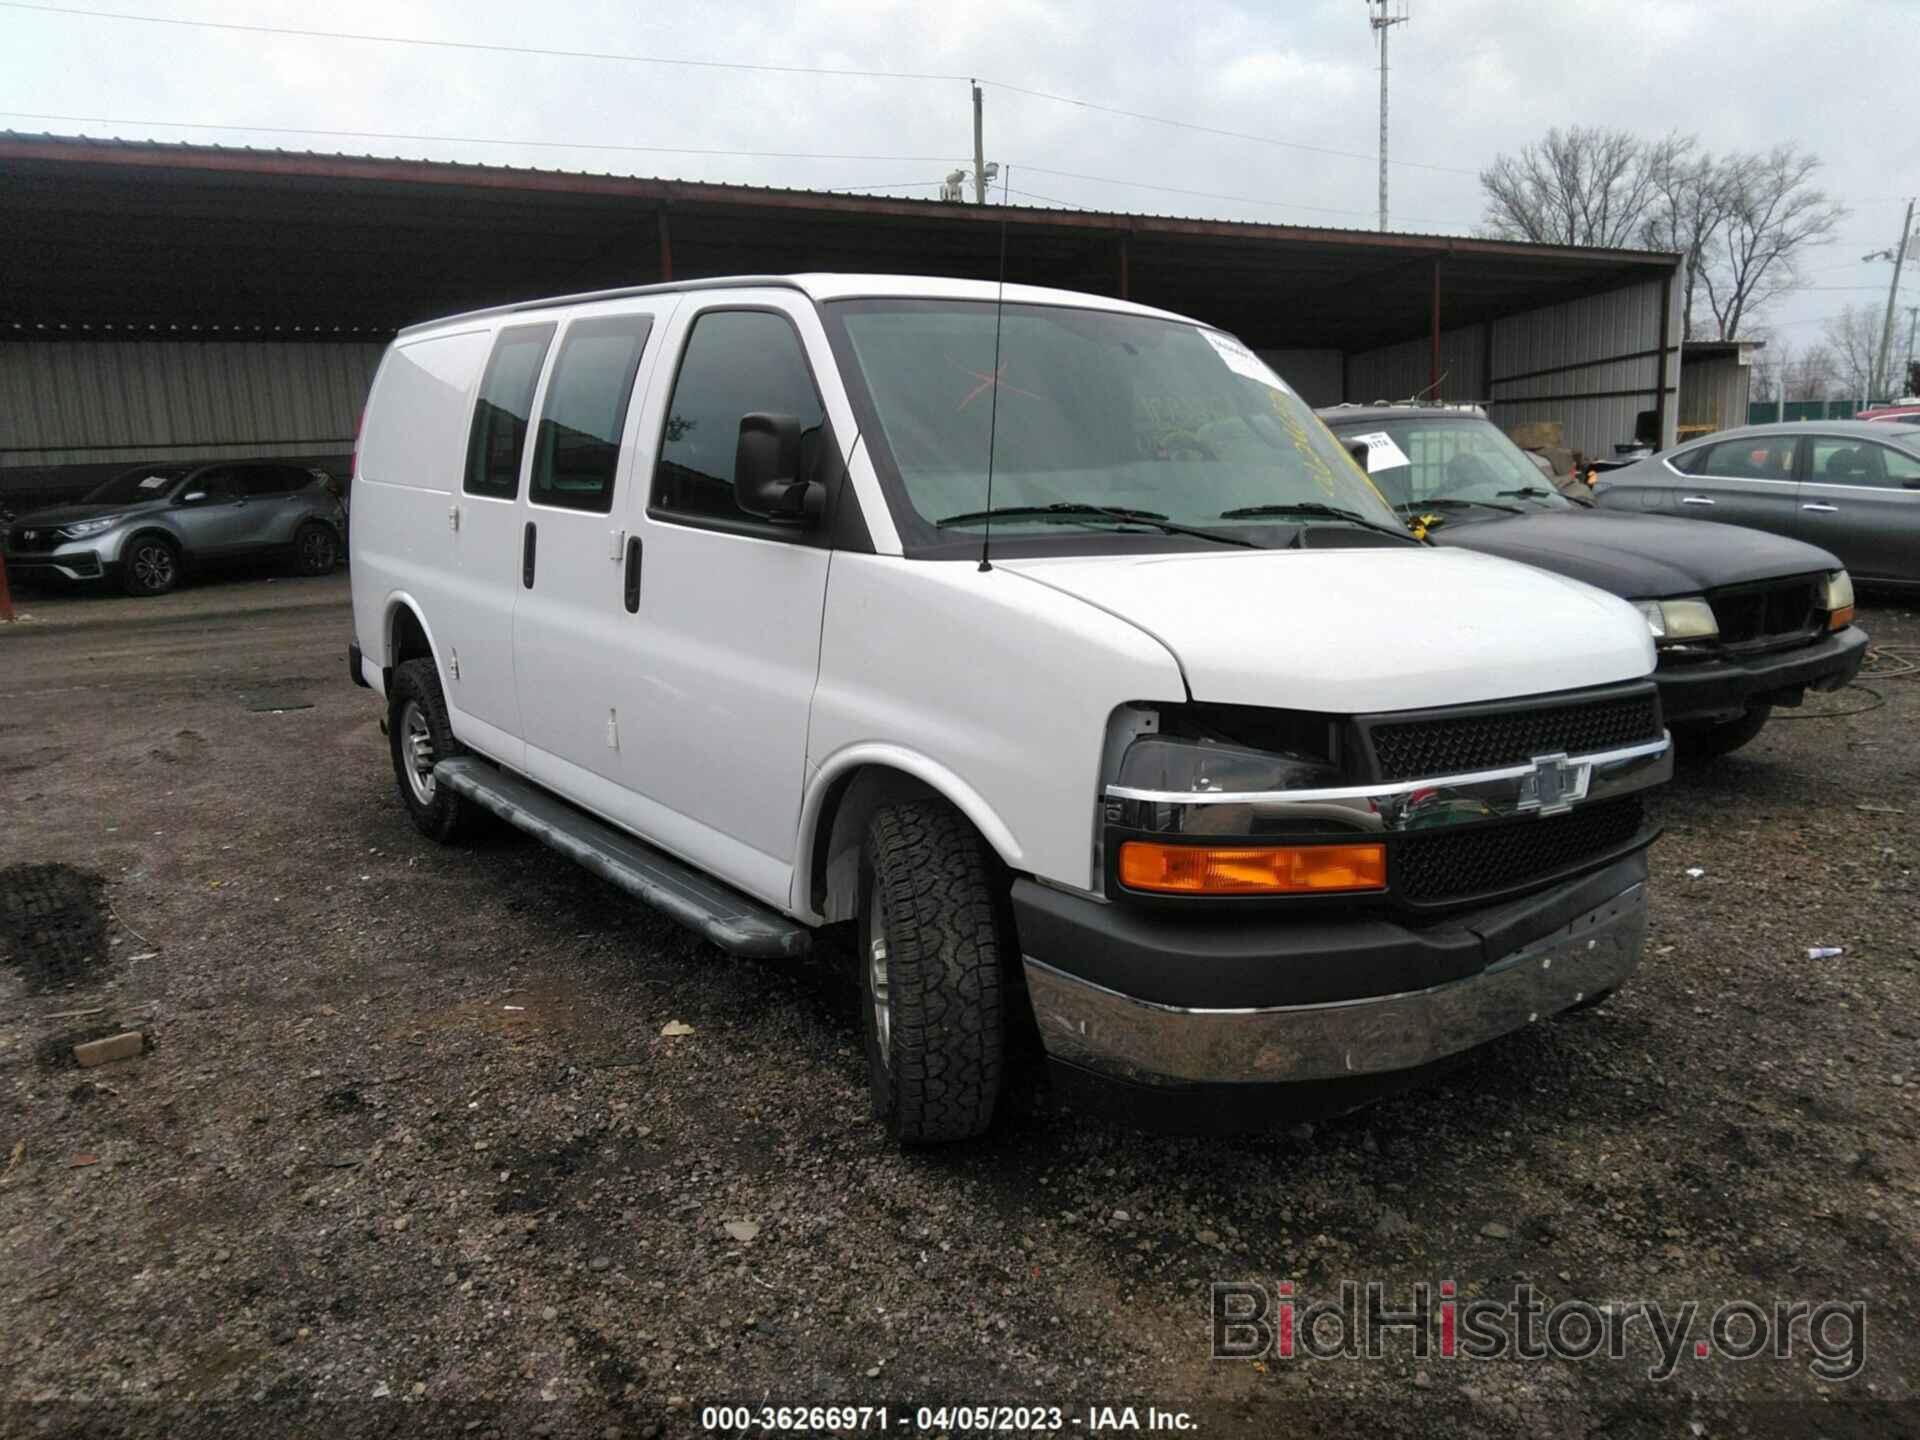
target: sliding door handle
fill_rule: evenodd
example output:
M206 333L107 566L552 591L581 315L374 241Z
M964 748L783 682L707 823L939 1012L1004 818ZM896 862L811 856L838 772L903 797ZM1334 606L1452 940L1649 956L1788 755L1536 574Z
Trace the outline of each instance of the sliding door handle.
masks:
M641 539L637 536L628 538L625 555L624 586L624 605L628 613L637 613L640 600L640 579L642 550Z
M523 588L533 588L536 566L537 530L536 524L530 520L525 523L523 534L522 577Z
M1803 503L1800 507L1803 511L1819 513L1838 513L1838 507L1832 504L1818 503Z

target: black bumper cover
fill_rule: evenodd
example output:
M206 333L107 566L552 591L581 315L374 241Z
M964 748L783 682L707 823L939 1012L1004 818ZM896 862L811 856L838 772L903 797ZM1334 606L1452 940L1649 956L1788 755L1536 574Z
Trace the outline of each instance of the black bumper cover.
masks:
M1830 690L1842 687L1857 675L1868 647L1868 635L1857 627L1849 626L1798 648L1744 657L1734 656L1691 664L1662 665L1655 673L1665 720L1670 725L1734 719L1759 704L1798 704L1803 689Z
M1092 984L1151 1003L1197 1009L1237 1009L1322 1004L1400 994L1475 975L1501 958L1566 925L1648 877L1645 848L1590 874L1526 897L1459 914L1416 928L1384 914L1251 916L1246 913L1189 915L1098 902L1022 879L1015 882L1012 898L1022 954Z

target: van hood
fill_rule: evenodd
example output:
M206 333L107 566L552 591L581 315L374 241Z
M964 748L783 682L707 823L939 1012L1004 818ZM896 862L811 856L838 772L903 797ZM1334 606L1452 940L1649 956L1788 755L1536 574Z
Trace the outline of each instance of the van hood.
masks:
M994 565L1079 598L1154 635L1174 654L1195 701L1352 713L1420 708L1541 694L1637 679L1653 672L1655 650L1646 620L1627 603L1574 580L1464 550L1368 548L995 559Z
M1436 528L1431 536L1439 546L1463 548L1536 565L1632 599L1670 598L1738 584L1840 568L1839 561L1826 551L1795 539L1731 525L1709 525L1675 517L1583 510L1525 515Z

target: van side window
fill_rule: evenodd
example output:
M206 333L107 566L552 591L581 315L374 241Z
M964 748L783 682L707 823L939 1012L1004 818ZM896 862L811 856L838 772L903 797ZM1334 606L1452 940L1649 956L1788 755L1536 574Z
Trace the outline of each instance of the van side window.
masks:
M556 326L545 324L501 330L486 367L470 431L464 489L466 493L504 499L515 498L534 391Z
M753 521L736 506L732 489L740 419L756 412L795 415L804 431L823 424L825 410L813 382L798 333L788 319L774 312L716 310L700 315L691 331L671 396L655 474L653 505L660 511L697 518Z
M653 320L648 315L618 315L577 320L567 328L542 405L529 490L530 501L604 514L611 510L622 433L637 370Z

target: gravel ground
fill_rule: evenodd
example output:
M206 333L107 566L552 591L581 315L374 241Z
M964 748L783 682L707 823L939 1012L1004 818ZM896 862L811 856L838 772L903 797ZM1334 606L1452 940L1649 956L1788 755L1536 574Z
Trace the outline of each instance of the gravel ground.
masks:
M1648 964L1608 1006L1510 1036L1426 1087L1351 1115L1259 1139L1171 1140L1092 1121L1036 1096L991 1140L933 1152L900 1153L868 1117L852 986L835 955L780 966L727 958L514 835L443 850L415 833L394 796L374 699L344 682L349 621L338 579L260 611L257 583L207 587L156 622L134 601L27 599L41 623L0 633L0 947L0 1244L0 1431L695 1435L708 1404L889 1404L891 1428L917 1434L915 1406L983 1402L1062 1407L1065 1430L1096 1433L1101 1405L1186 1410L1194 1432L1559 1435L1886 1434L1918 1429L1920 1045L1918 677L1873 681L1884 706L1842 718L1774 724L1749 749L1664 793ZM1401 1332L1377 1359L1210 1361L1209 1283L1290 1281L1300 1302L1335 1297L1342 1280L1383 1281L1391 1304L1451 1281L1459 1296L1699 1303L1693 1335L1730 1299L1864 1305L1864 1363L1850 1380L1816 1374L1803 1333L1790 1357L1683 1356L1665 1381L1644 1328L1621 1360L1421 1359ZM72 1044L136 1028L145 1053L95 1070L74 1067ZM1890 604L1865 612L1877 640L1920 650L1920 618ZM34 903L102 908L35 930ZM1829 710L1871 702L1858 690L1814 701Z

